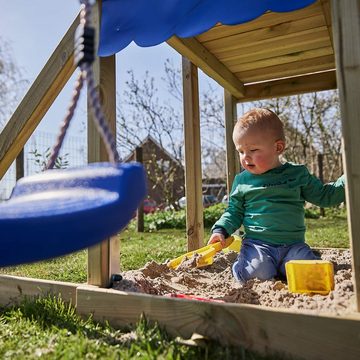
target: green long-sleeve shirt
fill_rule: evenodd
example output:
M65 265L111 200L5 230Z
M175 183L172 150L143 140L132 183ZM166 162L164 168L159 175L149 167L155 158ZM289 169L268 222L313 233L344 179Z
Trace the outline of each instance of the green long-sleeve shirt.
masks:
M243 171L235 177L229 199L228 207L219 220L214 224L213 229L220 227L226 230L227 234L231 234L243 224L245 231L244 237L260 240L272 244L291 244L305 241L304 203L306 201L322 207L336 206L345 200L344 175L339 178L336 182L324 184L316 177L310 174L306 166L286 163L261 175L254 175L247 171Z

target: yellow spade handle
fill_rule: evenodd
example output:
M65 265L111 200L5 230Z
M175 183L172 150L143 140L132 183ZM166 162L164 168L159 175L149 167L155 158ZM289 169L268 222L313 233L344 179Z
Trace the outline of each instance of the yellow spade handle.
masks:
M196 250L189 252L171 260L167 263L167 266L171 268L176 269L184 259L185 258L191 258L194 254L198 254L201 256L206 254L207 257L215 255L215 253L223 249L223 248L220 242L216 242L208 245ZM225 248L231 245L234 240L234 236L229 236L225 241ZM213 250L208 253L206 252L209 250ZM212 251L215 250L215 252Z

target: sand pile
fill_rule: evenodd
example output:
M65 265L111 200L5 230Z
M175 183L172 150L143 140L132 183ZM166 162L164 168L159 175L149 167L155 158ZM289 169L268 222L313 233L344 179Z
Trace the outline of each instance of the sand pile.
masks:
M290 308L294 311L298 310L313 313L330 313L335 316L355 311L355 296L352 282L351 261L351 255L349 250L333 249L320 250L321 259L330 261L334 264L335 276L335 289L327 295L310 295L289 293L286 282L278 280L269 281L251 280L242 286L233 277L231 271L231 265L235 261L237 254L231 251L227 253L218 253L214 258L214 262L211 266L195 269L193 259L185 261L175 270L168 268L166 264L159 264L155 262L149 262L143 268L123 273L123 280L114 284L114 289L125 291L139 292L156 295L166 295L179 293L228 302L260 305L279 308Z

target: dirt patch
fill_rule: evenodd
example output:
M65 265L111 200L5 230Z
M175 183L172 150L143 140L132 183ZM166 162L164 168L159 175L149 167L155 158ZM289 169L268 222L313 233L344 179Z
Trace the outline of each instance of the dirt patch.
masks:
M314 313L329 313L333 315L341 315L355 311L355 298L352 280L351 261L351 255L349 250L335 249L320 250L321 259L330 261L334 264L335 276L335 289L325 296L321 295L315 295L295 294L288 291L286 282L278 280L262 281L255 279L249 281L242 286L232 277L231 266L238 255L234 252L216 254L213 265L197 269L193 267L194 263L191 259L186 261L176 270L168 268L166 264L159 264L153 261L146 264L143 268L123 273L123 280L114 284L113 288L118 290L136 292L165 296L173 294L182 294L234 303L253 304L279 308L289 308L295 311Z

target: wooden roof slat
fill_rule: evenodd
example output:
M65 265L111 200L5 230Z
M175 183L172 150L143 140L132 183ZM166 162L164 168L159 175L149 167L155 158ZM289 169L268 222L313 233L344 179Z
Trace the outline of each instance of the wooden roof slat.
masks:
M329 37L332 45L333 47L333 32L331 22L331 9L330 4L328 0L320 0L321 6L322 4L322 9L327 27L328 29Z
M242 79L245 84L253 82L268 80L291 76L295 76L303 74L307 74L324 70L330 70L335 68L335 61L333 55L326 55L328 56L323 56L306 60L290 63L266 67L259 69L255 69L247 71L243 71L235 73L235 75Z
M329 71L295 77L271 81L245 85L245 97L238 101L251 101L269 98L272 98L284 96L289 96L303 93L335 89L337 85L336 80L336 71L334 70Z
M324 18L325 17L322 14L290 22L284 22L274 26L241 33L223 38L203 43L203 44L211 53L218 54L221 52L225 52L237 48L240 43L251 43L260 42L266 39L282 36L316 28L327 25Z
M236 34L254 30L273 26L280 23L289 22L293 21L293 20L305 18L319 14L322 12L321 4L317 2L312 5L296 11L281 13L268 12L256 19L246 23L237 25L226 25L218 24L206 32L195 37L202 43L230 36Z
M318 47L331 46L328 33L328 29L325 27L319 27L310 32L309 31L296 33L293 34L284 41L283 37L279 38L264 40L261 45L257 43L243 44L239 44L238 49L220 53L217 57L220 61L229 61L237 59L244 59L248 58L250 60L255 59L259 60L268 57L272 57L277 54L282 55L297 51L301 51Z
M283 64L287 64L304 60L311 59L323 56L329 55L333 55L333 48L330 46L321 48L304 51L299 51L299 52L281 56L278 56L271 58L241 64L237 64L229 67L230 71L235 72L245 71L255 69L260 69L266 67L278 65Z

